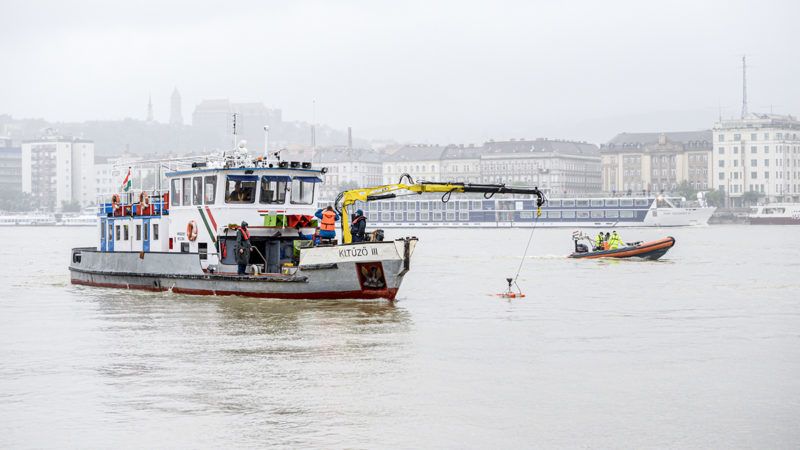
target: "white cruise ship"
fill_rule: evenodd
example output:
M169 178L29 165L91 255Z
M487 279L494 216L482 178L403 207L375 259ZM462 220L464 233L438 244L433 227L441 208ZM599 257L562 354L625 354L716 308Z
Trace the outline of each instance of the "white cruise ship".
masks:
M661 227L706 225L716 208L703 205L677 197L658 197L559 198L548 199L538 220L534 221L536 208L534 199L486 199L454 200L444 203L438 198L419 200L397 200L360 205L367 217L370 227L385 228L418 227L437 228L482 228L529 227L533 226L574 228L583 227Z

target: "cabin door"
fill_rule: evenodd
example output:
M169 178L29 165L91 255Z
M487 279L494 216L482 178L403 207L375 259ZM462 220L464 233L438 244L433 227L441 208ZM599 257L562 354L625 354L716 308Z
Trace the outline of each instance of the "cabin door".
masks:
M100 252L107 252L107 219L100 219Z
M143 219L143 246L142 248L143 252L150 252L150 223L151 219Z
M114 220L109 219L105 222L107 223L106 228L107 232L106 233L106 244L108 252L113 252L114 250L115 235L114 234Z

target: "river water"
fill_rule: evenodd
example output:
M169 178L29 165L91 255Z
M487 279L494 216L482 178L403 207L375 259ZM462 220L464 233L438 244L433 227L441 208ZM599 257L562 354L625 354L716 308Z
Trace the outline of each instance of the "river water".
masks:
M184 296L73 286L68 283L69 248L94 244L94 228L21 228L6 232L6 244L0 248L0 443L1 447L247 447L404 448L613 447L798 448L800 444L800 244L797 227L716 226L700 228L622 230L623 240L648 240L671 233L678 243L661 262L568 260L571 229L537 229L518 282L528 297L509 301L496 296L516 270L530 230L387 230L388 237L414 233L421 239L397 302L289 301Z

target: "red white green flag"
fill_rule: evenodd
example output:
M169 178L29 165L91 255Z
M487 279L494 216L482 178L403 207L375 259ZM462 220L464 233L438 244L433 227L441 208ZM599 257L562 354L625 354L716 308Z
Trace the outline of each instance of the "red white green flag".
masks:
M131 176L131 168L129 167L127 174L122 184L122 190L123 192L127 192L131 189L132 185Z

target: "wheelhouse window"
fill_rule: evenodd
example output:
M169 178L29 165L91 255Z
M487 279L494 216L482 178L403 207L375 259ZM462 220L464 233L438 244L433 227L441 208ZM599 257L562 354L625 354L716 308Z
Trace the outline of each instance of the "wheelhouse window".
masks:
M296 177L292 180L291 191L291 197L290 199L292 204L312 204L315 184L321 181L318 177Z
M191 205L191 185L192 181L191 178L182 178L182 203L185 207Z
M204 199L205 204L215 204L215 198L217 182L217 175L205 176Z
M254 203L256 188L258 177L253 175L228 175L226 178L226 190L225 199L226 203L241 204Z
M177 178L171 180L171 206L181 206L181 180Z
M203 193L203 178L198 176L193 178L192 186L193 188L193 196L192 194L193 205L202 205Z
M270 175L261 177L261 185L259 202L263 204L284 204L286 199L287 184L291 181L291 177L287 176L280 176Z

